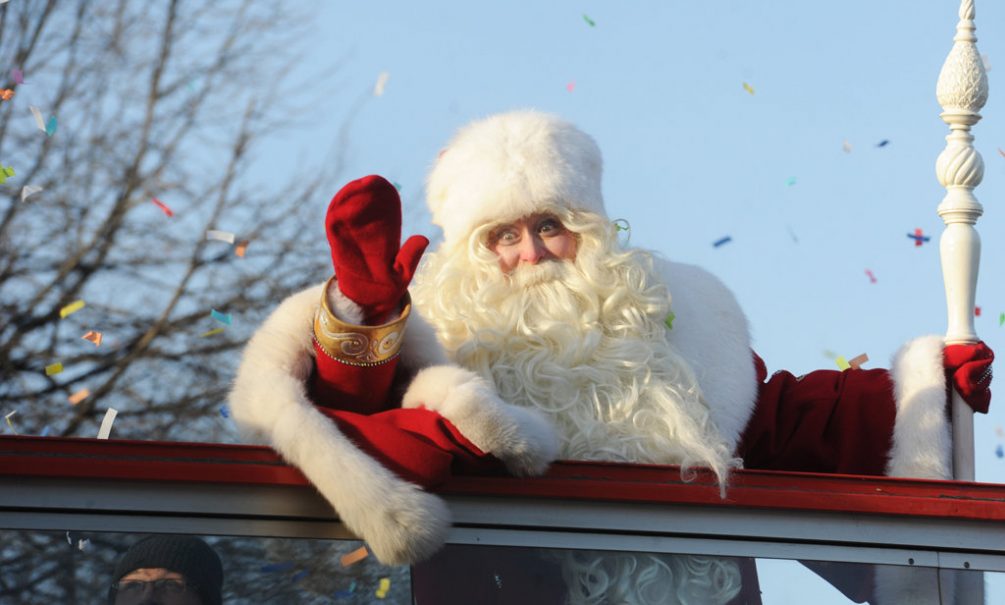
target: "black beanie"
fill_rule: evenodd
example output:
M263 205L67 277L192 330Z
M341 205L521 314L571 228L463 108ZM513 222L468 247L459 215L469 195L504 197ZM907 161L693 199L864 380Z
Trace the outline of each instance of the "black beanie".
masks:
M197 537L181 535L150 535L135 543L118 562L112 580L112 586L109 590L109 605L113 605L115 597L114 586L123 576L139 568L164 568L182 574L186 580L200 596L204 605L220 605L222 601L223 570L221 560L215 551L205 542Z

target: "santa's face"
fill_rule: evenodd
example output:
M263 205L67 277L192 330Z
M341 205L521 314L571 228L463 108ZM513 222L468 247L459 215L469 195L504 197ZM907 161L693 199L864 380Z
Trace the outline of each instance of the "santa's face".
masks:
M558 217L551 213L535 213L512 222L499 225L490 232L487 245L499 258L499 265L503 272L509 274L521 266L534 265L550 261L574 260L578 243L576 235L566 228Z

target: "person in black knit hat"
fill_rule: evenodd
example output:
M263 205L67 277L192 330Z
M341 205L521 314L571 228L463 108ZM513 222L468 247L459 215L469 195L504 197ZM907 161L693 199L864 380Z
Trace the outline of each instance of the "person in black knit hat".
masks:
M206 542L193 536L171 535L151 535L140 540L131 547L117 564L108 595L108 605L220 605L222 601L223 570L220 557Z

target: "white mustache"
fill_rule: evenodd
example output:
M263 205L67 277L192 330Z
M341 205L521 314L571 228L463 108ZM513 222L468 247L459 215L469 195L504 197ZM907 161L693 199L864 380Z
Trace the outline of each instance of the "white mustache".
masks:
M530 287L561 280L566 276L569 269L567 261L557 260L552 261L548 260L535 265L520 265L509 274L510 281L516 286L522 288Z

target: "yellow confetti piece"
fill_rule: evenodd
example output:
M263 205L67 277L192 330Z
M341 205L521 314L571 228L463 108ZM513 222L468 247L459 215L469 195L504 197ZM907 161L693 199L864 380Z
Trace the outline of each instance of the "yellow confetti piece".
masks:
M851 368L850 364L844 356L838 356L835 361L838 367L843 371Z
M362 547L341 556L340 561L342 567L348 567L366 558L369 554L366 547L362 545Z
M56 362L45 367L45 374L48 376L52 376L60 373L64 370L62 362Z
M379 579L379 584L376 594L377 598L381 599L385 598L390 588L390 578L386 577Z
M88 388L82 388L68 397L68 400L71 405L75 405L79 403L85 399L91 394Z
M82 338L91 342L95 344L95 346L100 346L103 336L102 332L93 331L89 331L83 335Z
M850 367L856 370L860 369L863 364L869 361L868 355L864 353L855 357L848 361Z
M224 332L225 328L219 327L221 328L216 328L203 333L199 336L204 337L208 337Z
M77 300L61 308L59 312L61 318L65 318L70 315L80 310L85 307L86 303L82 300Z
M235 249L235 254L239 257L244 257L248 246L250 242L249 240L242 240L236 244Z
M16 436L18 433L12 422L11 417L18 412L15 410L5 415L5 419L7 424L11 429Z
M755 92L754 88L749 84L747 82L743 82L742 85L744 90L753 96Z

